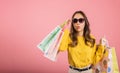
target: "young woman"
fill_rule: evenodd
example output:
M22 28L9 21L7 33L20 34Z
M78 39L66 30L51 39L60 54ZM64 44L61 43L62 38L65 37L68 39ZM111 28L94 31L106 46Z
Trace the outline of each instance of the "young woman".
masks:
M70 66L69 67L69 73L92 73L92 66L96 65L100 60L102 57L105 50L105 47L106 41L105 39L102 43L101 40L99 45L96 45L95 39L93 35L91 35L90 31L89 24L88 20L85 14L81 11L77 11L73 14L71 22L71 26L70 30L66 29L65 31L64 29L64 35L63 35L61 43L59 48L59 52L62 51L63 51L67 50L68 54L68 61Z

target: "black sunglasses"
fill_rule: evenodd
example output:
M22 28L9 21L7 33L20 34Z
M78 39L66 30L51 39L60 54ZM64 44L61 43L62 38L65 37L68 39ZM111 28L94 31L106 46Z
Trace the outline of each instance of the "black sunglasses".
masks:
M79 20L79 23L82 23L86 20L84 18L80 18L78 19L74 18L72 21L74 22L72 23L77 23Z

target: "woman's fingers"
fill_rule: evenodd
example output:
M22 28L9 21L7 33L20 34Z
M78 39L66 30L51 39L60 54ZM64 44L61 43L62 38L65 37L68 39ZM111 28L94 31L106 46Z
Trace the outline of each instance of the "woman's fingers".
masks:
M108 40L107 42L106 38L102 37L104 38L101 38L100 43L102 45L108 47Z
M71 20L69 18L67 21L68 26L71 22Z

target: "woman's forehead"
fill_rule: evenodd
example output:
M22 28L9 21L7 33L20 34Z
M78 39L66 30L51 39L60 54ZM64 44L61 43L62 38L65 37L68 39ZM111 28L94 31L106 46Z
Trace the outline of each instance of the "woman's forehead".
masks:
M74 18L84 18L82 14L78 13L76 14L75 14Z

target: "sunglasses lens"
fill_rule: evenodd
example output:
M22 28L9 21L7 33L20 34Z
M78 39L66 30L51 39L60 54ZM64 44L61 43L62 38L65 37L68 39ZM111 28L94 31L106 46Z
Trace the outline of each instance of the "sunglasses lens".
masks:
M84 21L83 17L82 19L81 17L79 20L80 23L83 23Z
M77 18L73 19L73 23L77 23L79 20L79 23L82 23L86 20L84 18L76 19Z
M73 19L73 23L77 23L78 20L77 19Z

